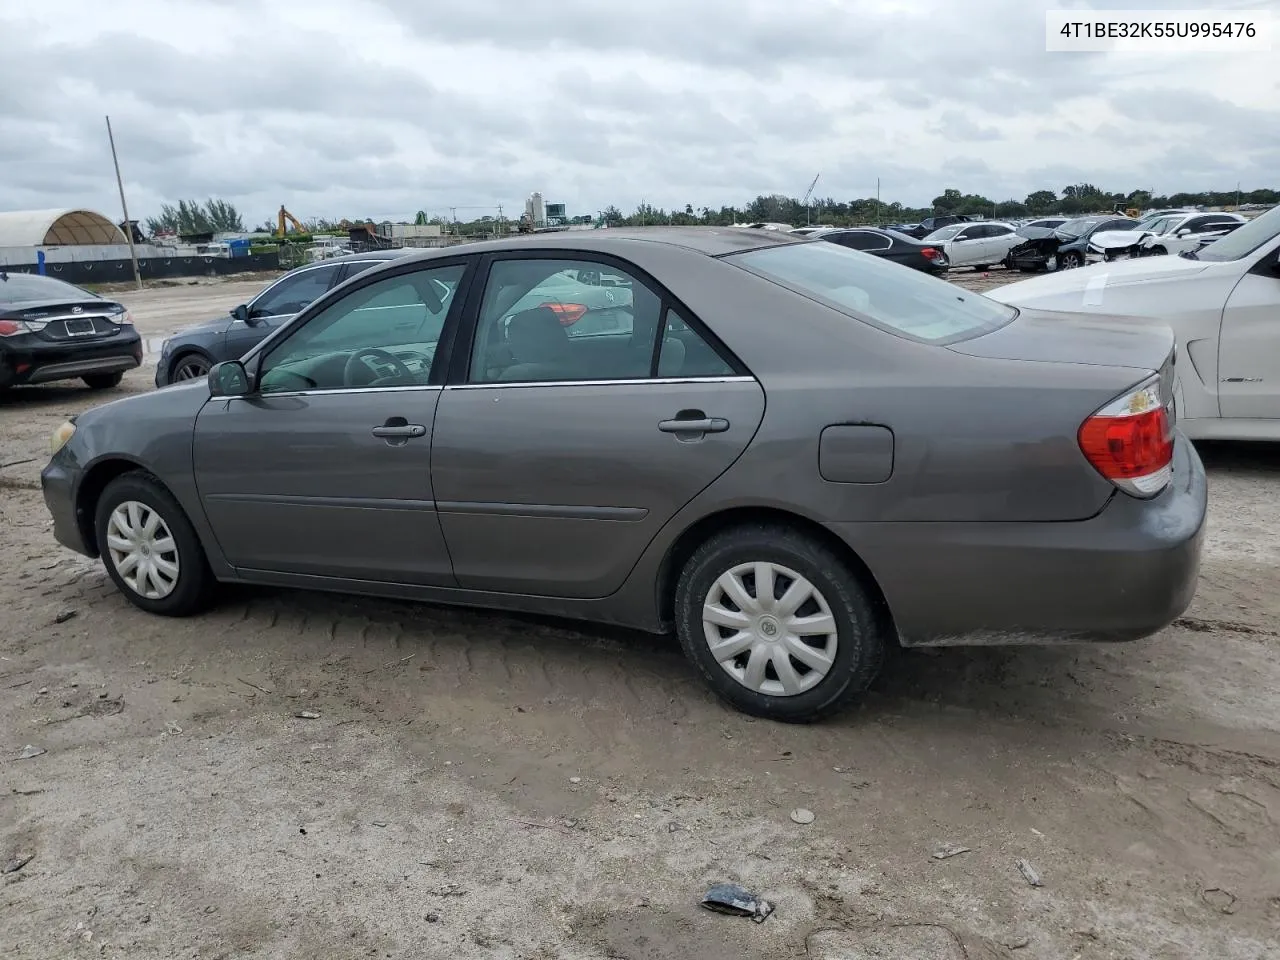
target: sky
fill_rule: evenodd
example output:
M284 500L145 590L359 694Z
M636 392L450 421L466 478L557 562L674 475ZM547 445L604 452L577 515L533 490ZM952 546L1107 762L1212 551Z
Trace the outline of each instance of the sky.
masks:
M1280 28L1280 0L1163 1L923 0L303 0L0 0L0 210L88 206L119 220L120 207L103 116L110 114L132 217L144 219L181 198L218 197L236 203L249 227L273 217L282 203L298 217L409 219L419 210L446 216L518 215L535 189L573 215L597 212L610 203L629 213L641 201L665 208L743 205L761 193L801 196L817 174L816 196L845 200L874 196L923 206L948 187L1002 201L1082 181L1125 192L1280 187L1280 46L1258 53L1046 53L1045 10L1147 8L1269 12Z

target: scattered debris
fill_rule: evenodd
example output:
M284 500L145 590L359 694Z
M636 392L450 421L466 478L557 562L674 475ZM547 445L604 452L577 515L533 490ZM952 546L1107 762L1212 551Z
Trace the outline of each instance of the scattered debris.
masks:
M383 664L384 667L389 667L404 663L414 658L417 654L410 654L408 656Z
M1028 861L1020 858L1015 861L1017 868L1029 885L1036 887L1044 886L1038 873Z
M1030 943L1030 938L1023 936L1016 937L1007 937L1001 940L1001 944L1011 951L1018 950L1027 947Z
M47 753L46 749L27 744L22 750L19 759L25 760L37 757Z
M701 902L703 907L714 912L751 918L756 923L762 922L776 910L774 904L749 892L744 888L735 884L717 884L708 890Z
M573 776L568 779L571 784L579 784L582 782L582 778L579 776Z
M796 808L791 811L790 818L793 822L802 825L807 825L813 823L815 819L815 814L810 810L803 808Z
M372 825L376 827L383 828L387 827L387 822L383 821L371 821Z
M63 624L77 616L77 611L73 609L70 609L61 611L55 616L54 623L57 624Z
M18 856L13 858L6 862L1 872L4 874L14 873L20 870L34 859L34 855L29 855L25 856Z
M684 829L683 825L677 822L673 821L668 824L668 832L673 833L681 831Z
M1233 914L1236 908L1237 897L1229 891L1221 888L1207 888L1201 892L1201 899L1209 906L1220 911L1225 914Z
M505 818L510 822L516 823L533 828L555 830L567 834L571 834L570 830L558 824L554 824L542 823L515 818ZM452 838L446 840L447 843L453 843Z
M37 692L38 695L46 695L49 693L49 689L46 687L40 687Z
M296 718L312 720L321 718L320 713L308 710L303 710L295 713L294 715Z
M424 918L426 922L432 924L437 923L441 920L439 914L432 912L426 914Z
M932 853L933 858L939 860L944 860L964 853L971 852L969 847L953 844L944 844Z
M11 684L7 686L8 689L16 689L34 682L30 679Z
M175 722L169 721L166 726L166 732L170 735L179 735L183 733L183 729Z
M442 887L435 890L426 891L428 895L440 897L460 897L468 895L468 891L456 883L449 883Z

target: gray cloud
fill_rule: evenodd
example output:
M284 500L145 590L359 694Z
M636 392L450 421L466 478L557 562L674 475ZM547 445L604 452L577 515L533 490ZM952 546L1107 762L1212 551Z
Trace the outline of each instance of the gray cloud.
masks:
M258 222L283 203L299 215L411 216L415 210L502 203L511 213L534 188L582 213L646 201L664 206L741 204L761 192L799 195L820 170L819 196L871 197L879 176L884 199L923 204L949 186L999 199L1085 180L1115 190L1156 183L1165 190L1276 184L1279 61L1267 55L1069 55L1044 52L1044 12L1051 0L983 0L981 4L859 2L856 17L843 0L652 0L644 4L603 4L595 0L476 0L455 4L376 0L312 0L266 4L258 0L115 0L46 0L45 5L0 5L0 34L10 40L0 61L0 209L85 204L113 212L117 203L102 117L111 114L133 209L144 216L181 197L225 196ZM1162 0L1163 7L1203 7L1203 0Z

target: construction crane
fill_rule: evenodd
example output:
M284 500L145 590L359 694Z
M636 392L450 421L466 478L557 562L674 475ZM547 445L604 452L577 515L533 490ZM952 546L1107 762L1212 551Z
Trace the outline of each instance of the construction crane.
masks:
M821 173L815 175L814 179L810 184L805 194L802 202L805 206L806 210L806 225L810 225L810 201Z
M278 223L276 233L276 237L284 237L286 233L286 221L291 224L296 232L301 233L305 233L306 231L302 224L281 204L278 214Z

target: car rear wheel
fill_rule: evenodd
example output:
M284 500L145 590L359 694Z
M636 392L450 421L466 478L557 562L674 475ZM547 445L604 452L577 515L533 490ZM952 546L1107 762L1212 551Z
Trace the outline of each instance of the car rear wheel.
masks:
M178 502L157 480L142 471L126 473L107 483L95 510L95 529L100 554L110 578L130 602L149 613L171 616L185 616L200 610L210 597L214 582L196 532Z
M677 631L685 653L719 697L743 712L787 722L813 722L840 712L869 687L883 663L886 644L866 590L839 555L810 536L784 526L750 525L731 528L708 538L684 565L677 588L675 608Z
M87 375L82 378L84 383L91 389L97 390L114 388L122 382L123 378L123 372L115 372L117 373Z
M196 379L201 379L207 376L211 367L209 361L199 354L189 353L178 357L170 366L170 382L175 382Z

